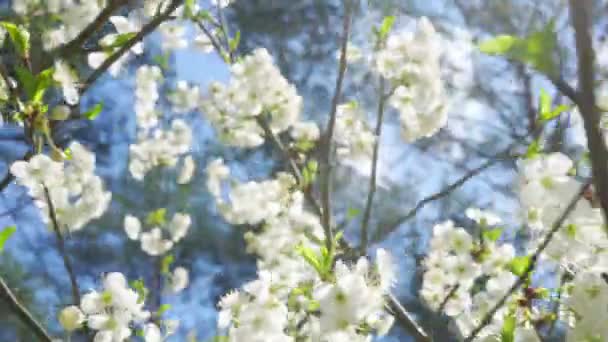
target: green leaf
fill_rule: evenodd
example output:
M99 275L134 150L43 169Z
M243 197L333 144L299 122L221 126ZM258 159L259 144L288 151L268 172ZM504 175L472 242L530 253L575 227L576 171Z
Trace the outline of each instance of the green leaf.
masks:
M17 51L21 57L25 57L29 56L30 44L30 35L28 31L24 28L13 23L9 22L2 21L0 24L8 33L11 40Z
M241 37L241 30L237 31L234 38L229 41L229 48L231 52L232 52L236 51L240 43Z
M137 302L141 304L142 303L144 303L148 295L149 290L145 287L145 283L142 279L138 279L131 282L130 285L133 289L135 289L138 294L138 298Z
M393 26L396 19L396 17L394 16L385 16L380 27L378 30L378 35L379 39L383 41L387 37L391 30Z
M100 102L95 105L90 109L83 114L84 117L89 120L93 120L97 118L102 111L103 109L103 102Z
M541 89L540 92L540 99L539 108L541 116L542 119L542 117L547 115L551 112L552 102L550 95L543 89Z
M184 18L192 18L194 14L194 10L195 0L185 0L184 3L184 9L183 14Z
M324 273L322 262L317 254L310 248L306 247L300 244L296 248L296 252L303 257L305 261L315 269L320 276Z
M538 140L533 140L535 141L532 141L527 150L525 156L526 159L531 159L536 157L540 154L541 150L541 148L540 144Z
M164 256L162 260L161 261L161 273L164 274L168 274L170 273L170 269L169 271L171 265L174 261L175 260L173 255L171 254L167 254L169 255Z
M161 54L153 57L153 61L158 64L161 68L161 69L166 70L170 67L169 66L170 53L166 52L166 53Z
M4 251L4 246L6 242L16 231L16 226L10 226L3 228L3 229L0 233L0 252Z
M516 319L514 315L510 314L505 317L501 333L501 342L513 342L515 336L514 336L516 325Z
M146 219L146 223L151 226L163 225L166 224L166 215L167 209L165 208L161 208L149 213Z
M541 116L541 120L546 122L551 120L557 117L563 113L572 109L572 107L567 105L559 105L559 106L555 108L544 116L545 117Z
M359 208L349 207L347 210L346 216L347 220L351 220L355 218L359 215L360 215L361 211Z
M21 66L17 66L16 69L17 78L19 82L22 86L28 98L32 98L36 92L37 86L37 81L35 76L26 68Z
M510 269L510 271L514 274L518 276L520 276L524 275L530 265L532 259L528 256L519 256L512 259L509 265Z
M126 33L118 34L110 44L102 46L107 52L113 52L114 49L120 48L135 37L137 34L137 32L128 32Z
M42 102L45 93L48 88L54 83L53 76L54 72L54 68L51 67L40 72L35 78L35 87L32 94L31 93L31 98L33 102L38 103Z
M483 42L478 45L478 49L483 53L494 55L501 55L505 54L510 51L517 42L518 38L513 36L507 35L500 35Z
M540 122L547 122L557 117L564 112L570 110L572 107L565 105L560 105L555 108L552 108L552 100L549 94L542 88L540 92L539 105L539 110Z
M166 312L171 309L171 305L169 304L162 304L159 308L157 312L157 315L160 316Z
M527 64L545 74L551 76L555 73L555 55L557 44L557 38L553 21L550 21L542 30L534 32L524 38L520 38L508 35L500 35L491 39L481 43L478 47L481 52L492 55L502 55Z
M494 242L498 240L502 234L503 230L502 228L493 228L495 229L484 230L482 234L485 240Z
M565 227L565 228L567 236L573 239L576 237L577 230L577 226L574 224L570 224Z

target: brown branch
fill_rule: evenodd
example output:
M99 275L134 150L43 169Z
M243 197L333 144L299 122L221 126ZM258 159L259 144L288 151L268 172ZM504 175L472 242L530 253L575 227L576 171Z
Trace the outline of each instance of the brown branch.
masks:
M172 18L171 15L181 3L181 0L172 0L162 13L155 17L148 23L132 38L125 43L119 50L114 53L103 62L101 66L96 69L85 81L81 90L81 93L86 92L91 85L104 73L119 59L131 49L135 45L143 40L146 36L154 31L164 22Z
M57 48L57 49L52 53L60 58L64 58L72 54L81 47L86 41L88 39L103 26L117 9L128 2L128 0L110 0L107 5L88 26L83 29L73 40Z
M382 132L382 125L384 114L385 102L387 98L384 93L385 91L385 80L380 76L379 98L377 112L377 118L375 132L376 140L374 144L368 194L364 214L362 220L361 234L360 238L361 242L360 251L362 255L365 255L367 250L369 235L368 231L369 229L369 223L371 216L373 201L377 187L377 167L379 156L380 140Z
M51 342L53 340L43 327L32 315L25 306L23 306L9 288L4 279L0 275L0 298L4 299L11 311L29 328L31 332L37 336L40 341Z
M470 334L464 341L469 342L474 340L483 328L490 324L494 316L497 312L516 291L526 282L536 266L541 253L545 250L566 219L574 209L576 205L583 195L589 184L584 184L577 193L571 200L566 208L553 224L551 229L544 238L530 258L530 261L524 272L520 275L516 281L504 295L488 312L482 319L479 325L474 328Z
M444 198L459 188L469 180L478 175L485 170L501 161L514 158L518 156L509 156L508 153L511 149L511 147L495 156L493 159L489 160L480 166L470 171L459 179L438 192L426 197L418 202L416 205L405 214L399 217L389 224L387 229L378 230L371 241L378 242L382 235L390 234L397 229L400 225L414 217L418 212L420 210L429 203Z
M71 289L73 301L74 305L80 306L80 299L79 288L73 267L66 250L64 240L59 223L56 216L54 204L53 204L48 188L44 185L44 192L48 207L49 212L49 216L51 220L52 224L57 240L57 245L59 252L63 258L63 262L69 277L71 285Z
M347 63L346 57L352 16L352 5L349 0L344 0L344 6L343 29L341 41L341 51L338 72L326 133L322 139L320 164L321 186L321 201L323 212L322 219L322 223L324 230L327 250L333 250L333 233L331 225L331 219L332 215L331 208L331 180L332 162L331 158L332 150L332 142L336 119L337 109L342 93L342 89Z
M416 342L429 342L432 340L428 335L423 329L414 319L410 314L402 305L399 301L394 295L390 293L386 295L387 304L392 312L398 323L408 332L412 335Z
M605 218L608 222L608 150L600 126L600 116L596 104L594 89L594 53L591 35L591 12L593 8L593 0L570 0L570 13L575 33L578 62L578 82L580 89L580 99L579 108L584 124L592 167L593 180Z

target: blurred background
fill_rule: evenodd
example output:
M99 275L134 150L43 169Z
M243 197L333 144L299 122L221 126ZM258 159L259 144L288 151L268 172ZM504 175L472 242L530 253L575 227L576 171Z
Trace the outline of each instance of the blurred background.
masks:
M444 79L447 85L450 105L448 125L433 137L407 145L400 137L397 113L388 112L380 145L379 184L370 225L374 241L369 253L380 246L391 251L398 265L399 281L394 291L406 308L415 314L423 326L435 329L435 341L450 341L447 321L428 311L417 295L421 275L419 265L427 249L428 238L434 224L451 218L463 227L471 226L463 214L468 206L492 210L502 217L507 228L503 239L519 242L520 214L515 189L517 180L514 154L522 153L537 134L544 134L547 150L564 152L574 157L581 155L584 142L578 117L569 114L555 121L541 133L535 127L538 92L545 88L559 104L564 101L545 78L521 65L483 55L474 50L478 41L500 33L519 35L544 28L550 20L555 20L559 38L560 69L564 78L574 85L574 53L565 0L495 0L363 0L355 16L352 43L363 47L369 44L372 27L379 24L385 15L397 16L396 30L409 28L419 16L428 16L442 36ZM126 212L140 216L161 206L190 213L194 221L187 237L174 248L175 264L190 269L191 285L179 295L163 295L163 302L172 305L167 315L181 320L179 332L171 341L184 341L189 334L204 342L216 335L217 301L225 292L255 278L255 257L246 253L242 228L231 227L220 218L205 187L204 166L211 160L222 156L240 179L263 180L285 167L270 145L248 150L223 147L200 112L187 114L195 139L192 152L198 166L193 183L178 188L165 181L175 176L167 172L155 172L139 183L128 174L128 145L134 141L136 125L133 107L134 72L138 65L152 63L160 41L154 34L146 41L148 53L132 61L118 80L107 76L99 81L83 100L83 108L104 101L104 111L94 122L75 122L60 128L60 141L78 140L97 153L97 170L113 194L113 202L106 214L83 230L68 236L67 245L83 292L98 287L102 272L122 271L131 279L152 278L152 261L135 242L128 240L121 225ZM306 104L302 115L325 125L337 70L337 43L342 13L341 0L237 0L226 12L232 30L241 30L241 53L263 46L270 51L286 77L296 85ZM60 334L56 312L70 301L70 286L53 236L42 222L25 189L13 184L0 194L0 227L15 225L19 228L0 257L0 272L28 308L54 333ZM337 223L346 230L346 238L356 243L359 218L345 213L363 208L370 166L366 161L341 164L335 171ZM224 81L229 77L228 69L218 56L186 48L172 55L163 88L172 89L177 80L187 80L205 89L213 80ZM345 99L359 101L369 112L370 124L375 114L374 79L364 67L351 65L347 71ZM6 125L0 127L0 172L3 176L11 162L23 155L26 148L20 128ZM33 341L31 334L0 304L0 341ZM608 66L608 49L604 40L608 7L598 1L595 36L600 64ZM409 341L409 336L396 325L384 341ZM7 14L9 1L1 1Z

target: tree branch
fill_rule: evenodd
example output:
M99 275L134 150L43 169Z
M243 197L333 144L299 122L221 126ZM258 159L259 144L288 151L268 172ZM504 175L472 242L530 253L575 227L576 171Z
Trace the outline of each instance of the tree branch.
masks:
M32 315L25 306L23 306L9 288L4 279L0 275L0 298L3 298L7 303L11 311L29 328L31 332L37 336L40 341L52 342L53 340L43 327Z
M336 119L337 109L342 93L342 89L347 63L346 57L352 16L352 5L350 0L344 0L344 6L343 29L341 41L341 48L339 66L329 119L326 133L322 139L320 164L321 178L321 201L323 212L322 219L322 223L324 230L327 250L333 250L333 233L331 225L331 219L332 215L331 208L331 180L332 162L331 158L332 150L332 142Z
M389 224L387 229L381 231L379 230L375 233L372 239L373 242L378 242L382 235L390 234L398 228L398 226L411 219L427 204L447 196L471 179L492 166L503 160L515 158L517 156L509 156L508 154L512 147L509 148L500 153L480 166L470 171L459 179L438 192L426 197L420 201L411 209L405 214L399 217Z
M579 108L584 124L592 167L593 180L605 218L608 222L608 150L600 126L600 116L596 106L594 88L594 53L591 35L591 13L593 6L593 0L570 0L570 8L572 23L575 32L578 62L578 81L580 89L580 99Z
M54 206L49 193L48 188L44 185L44 191L45 197L49 208L49 216L51 220L52 224L57 240L57 244L59 252L63 258L63 262L69 277L71 285L72 296L74 305L80 306L80 299L79 288L73 267L70 260L66 250L64 240L56 215Z
M509 297L513 295L527 280L536 267L540 255L547 247L566 219L574 209L576 205L583 195L589 184L589 182L581 187L577 194L573 197L566 208L553 224L551 229L537 248L530 258L530 262L523 273L510 288L505 294L488 312L483 318L478 326L474 328L468 337L463 341L467 342L471 342L480 332L484 328L489 324L490 324L494 316L501 307L505 304Z
M399 301L394 295L390 293L386 295L387 303L390 309L393 313L397 321L403 328L413 336L416 342L428 342L432 340L423 329L422 327L418 325L414 319L406 309L402 305Z
M181 3L181 0L173 0L162 13L155 17L148 23L132 38L125 43L119 50L114 53L103 62L101 66L96 69L85 81L81 90L81 93L86 92L91 85L120 58L125 54L135 45L140 42L149 34L156 30L156 28L164 22L172 18L171 15Z
M380 140L382 132L382 125L384 114L384 110L386 98L385 93L385 79L380 75L380 86L379 92L380 96L377 111L377 118L375 132L376 140L374 144L368 194L364 214L362 220L361 234L360 238L361 242L360 250L361 254L365 255L367 250L369 235L368 231L374 197L377 186L377 167L379 156Z

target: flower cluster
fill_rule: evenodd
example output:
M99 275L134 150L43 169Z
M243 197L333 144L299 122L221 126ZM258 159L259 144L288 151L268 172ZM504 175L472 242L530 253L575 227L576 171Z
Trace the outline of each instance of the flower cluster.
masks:
M44 212L43 219L46 223L50 222L49 202L47 196L54 208L54 214L61 229L65 229L69 231L76 231L81 229L91 220L100 217L107 208L111 199L111 193L105 190L101 178L95 175L95 156L78 142L73 142L69 149L69 157L63 162L58 162L43 154L37 154L28 161L16 161L11 167L11 172L15 177L18 183L28 188L29 193L35 200L35 204Z
M261 145L264 141L264 133L257 120L260 119L266 121L271 130L276 134L285 131L297 122L302 105L302 99L297 93L296 88L285 79L273 62L272 58L265 49L258 49L231 67L232 80L227 85L216 83L212 84L208 95L202 102L202 110L206 117L219 132L221 140L229 145L243 147L253 147Z
M87 58L89 66L95 69L100 67L108 58L118 50L124 42L124 37L129 37L129 34L135 34L140 31L143 24L144 18L140 12L135 11L130 13L128 17L120 16L113 16L109 18L110 21L116 29L116 33L111 33L104 36L99 42L100 46L104 48L103 51L97 51L89 53ZM129 60L131 54L127 53L122 56L114 63L110 66L109 71L112 76L117 76L125 63ZM141 55L143 52L143 42L139 42L131 47L130 52L136 55Z
M216 159L209 164L207 168L207 186L209 191L214 195L217 206L224 218L229 222L233 224L258 224L269 218L275 217L283 211L290 197L290 191L295 185L295 179L291 176L285 173L280 173L276 179L259 182L251 182L240 183L236 180L232 182L228 196L228 200L225 200L222 191L222 182L230 176L230 172L221 159Z
M150 213L146 221L149 229L143 231L141 221L134 216L130 215L125 216L124 223L124 228L129 239L140 241L142 250L153 257L167 253L175 244L185 237L191 225L191 219L189 215L181 213L175 213L170 221L165 220L166 209L160 209ZM168 237L163 236L168 234Z
M608 270L608 238L605 231L605 223L600 209L595 207L593 188L587 186L584 198L579 200L563 224L554 235L541 257L550 265L554 265L559 273L573 280L563 285L563 289L556 289L564 292L565 315L564 320L569 322L568 341L591 340L606 340L608 333L604 324L598 322L599 317L605 317L605 309L608 298L608 284L604 276ZM531 237L531 247L536 246L552 227L560 214L564 212L568 203L579 191L583 184L571 176L574 163L566 156L560 153L553 153L545 155L538 155L520 161L520 198L525 210Z
M394 318L384 311L384 295L393 282L392 263L383 250L379 250L376 264L372 267L365 258L361 258L355 265L349 266L340 261L336 263L334 278L322 280L318 276L310 278L293 287L288 286L275 276L274 272L260 270L258 279L245 284L242 291L233 291L222 298L219 304L221 310L218 322L219 329L225 329L231 341L293 341L299 338L311 338L315 341L333 342L344 341L369 341L371 334L384 335L392 325Z
M335 271L331 270L332 263L323 244L323 231L318 217L304 209L304 195L295 188L295 180L291 176L281 173L273 180L241 183L235 180L229 180L230 172L220 159L211 162L207 169L208 178L207 185L225 219L234 224L262 224L260 231L245 233L248 251L257 255L259 278L243 286L243 290L230 293L221 300L219 305L221 309L219 327L225 330L232 341L292 341L298 337L309 337L321 341L340 341L346 338L356 341L366 341L372 333L383 334L391 327L393 318L384 311L384 296L393 282L394 274L390 257L383 250L379 250L375 267L370 267L367 259L361 258L352 268L337 260ZM226 201L223 195L226 183L230 183Z
M399 111L403 137L409 142L435 134L447 121L447 115L443 83L441 79L439 38L434 28L428 19L422 17L417 23L417 28L415 32L408 31L391 34L388 38L384 47L375 55L375 66L378 73L390 81L394 88L394 92L388 102Z
M365 121L364 113L355 102L343 104L338 106L336 116L336 121L334 137L337 147L337 155L343 158L348 158L371 157L375 143L377 138Z
M464 228L455 227L451 220L435 226L430 244L430 250L425 261L425 270L421 292L422 297L432 310L441 310L448 316L453 318L461 336L467 336L474 327L479 324L487 313L508 290L517 278L509 269L510 264L516 255L512 244L496 244L497 235L501 233L490 225L499 223L492 214L486 214L477 210L468 210L466 214L478 222L481 241L476 241ZM496 314L492 324L485 328L479 336L499 336L506 313L506 306Z
M158 67L144 65L137 70L136 81L136 96L135 109L138 126L138 141L130 146L130 158L129 169L132 176L138 180L142 180L149 171L158 166L174 167L178 164L180 157L186 155L190 148L192 140L192 133L186 122L180 119L173 120L168 130L162 129L156 109L156 103L159 97L157 83L162 77L161 71ZM195 170L195 165L191 156L186 156L183 161L178 184L185 184L189 182Z
M85 322L90 329L95 330L95 341L103 342L124 341L132 335L132 324L140 324L144 322L150 317L150 313L144 309L144 303L139 294L128 286L125 277L120 273L115 272L105 275L103 282L103 291L94 290L84 295L79 308L72 306L64 309L60 317L63 327L69 326L72 330Z
M93 0L76 1L72 0L54 1L47 1L43 7L40 0L24 0L22 1L13 1L13 9L19 16L37 15L41 9L55 17L55 21L61 23L57 26L53 27L44 33L43 45L46 50L53 49L74 39L88 24L94 20L104 7L104 2Z

